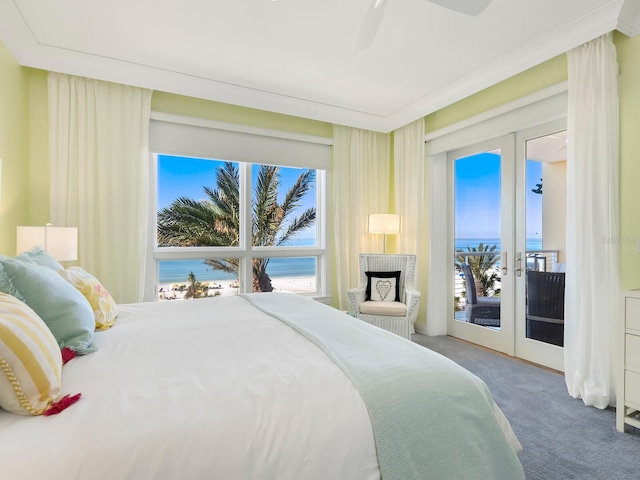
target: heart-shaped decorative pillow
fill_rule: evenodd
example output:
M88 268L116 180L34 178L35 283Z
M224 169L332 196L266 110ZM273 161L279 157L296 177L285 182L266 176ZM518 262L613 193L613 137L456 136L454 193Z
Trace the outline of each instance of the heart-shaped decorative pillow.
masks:
M399 288L399 280L401 273L400 271L380 272L366 271L367 280L365 296L365 300L368 301L389 302L400 301Z
M378 280L375 285L375 288L378 294L381 299L381 301L385 301L392 289L392 282L389 280Z

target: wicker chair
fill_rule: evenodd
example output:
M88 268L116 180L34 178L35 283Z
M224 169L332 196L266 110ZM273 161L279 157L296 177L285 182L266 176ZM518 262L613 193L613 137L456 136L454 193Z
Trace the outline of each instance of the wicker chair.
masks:
M416 264L416 255L388 254L360 254L359 258L360 266L360 279L358 287L347 291L348 295L355 317L410 340L413 332L421 294L414 287L414 280ZM368 278L366 272L396 272L400 272L398 283L399 289L399 301L373 301L366 298Z
M527 338L562 346L564 342L564 309L565 287L565 273L527 271L527 301L526 332Z
M475 282L470 266L464 262L460 266L464 276L466 288L466 321L472 323L484 326L500 327L500 315L501 301L500 297L493 297L477 296Z

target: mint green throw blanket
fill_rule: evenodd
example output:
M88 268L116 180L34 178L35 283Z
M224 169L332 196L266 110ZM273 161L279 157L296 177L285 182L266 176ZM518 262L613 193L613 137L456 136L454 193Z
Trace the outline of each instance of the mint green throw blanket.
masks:
M524 472L515 452L508 442L494 414L494 403L488 388L480 379L447 358L395 335L367 324L311 299L287 293L260 293L241 295L257 308L287 324L319 347L343 370L360 394L368 410L373 430L382 480L448 480L524 480Z

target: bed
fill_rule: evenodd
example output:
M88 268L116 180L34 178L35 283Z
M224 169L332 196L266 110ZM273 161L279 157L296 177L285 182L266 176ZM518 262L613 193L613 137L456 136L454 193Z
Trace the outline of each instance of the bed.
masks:
M346 480L469 479L517 480L525 477L516 455L520 447L507 421L481 380L442 356L311 299L291 294L267 293L181 301L118 305L119 315L111 328L94 334L95 352L74 358L62 367L63 393L83 393L80 401L55 416L20 416L0 410L0 464L3 478L63 480L226 479L342 479Z

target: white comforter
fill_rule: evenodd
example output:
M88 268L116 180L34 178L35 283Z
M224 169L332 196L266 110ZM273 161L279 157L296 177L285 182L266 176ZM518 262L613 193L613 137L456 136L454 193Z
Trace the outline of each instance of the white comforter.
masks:
M120 306L120 315L112 329L95 335L99 351L73 360L63 367L63 393L82 393L83 398L61 414L49 417L23 417L0 411L0 476L4 479L97 480L194 479L296 479L380 479L370 419L358 393L339 368L317 347L283 323L255 309L241 297L124 305Z

